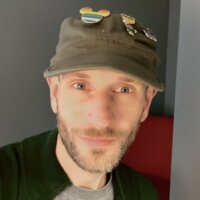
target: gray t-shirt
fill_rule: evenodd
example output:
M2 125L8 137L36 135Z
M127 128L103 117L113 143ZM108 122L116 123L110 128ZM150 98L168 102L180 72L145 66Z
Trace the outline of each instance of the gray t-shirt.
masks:
M112 181L112 175L111 175L109 180L107 183L104 187L97 190L90 190L77 187L73 185L72 185L69 187L68 187L57 196L53 199L56 200L112 200L114 199Z

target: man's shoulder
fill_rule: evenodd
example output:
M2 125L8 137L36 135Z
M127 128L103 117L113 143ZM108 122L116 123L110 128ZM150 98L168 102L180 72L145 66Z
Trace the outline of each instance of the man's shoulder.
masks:
M29 150L29 149L36 150L37 150L37 146L38 147L45 144L43 143L47 143L50 138L51 138L55 131L53 130L49 131L43 132L33 136L26 138L19 142L6 145L2 147L0 147L0 168L3 168L1 167L6 166L6 168L13 166L13 164L15 164L19 165L18 162L19 164L22 154L22 152L25 152ZM0 173L1 176L4 173Z
M52 140L55 141L57 134L57 129L51 129L53 130L49 130L32 136L24 139L21 143L21 145L25 148L31 149L34 146L35 151L38 148L36 147L41 147L41 146L43 147L44 145L48 145L48 143L52 143Z
M6 145L2 147L0 147L0 170L3 166L7 166L5 167L8 168L8 166L15 166L15 165L19 166L23 156L25 156L23 154L36 152L40 149L46 145L54 139L55 140L57 129L53 129L53 130L46 131L35 135L30 137L28 137L19 142ZM4 173L0 173L1 176Z
M53 139L56 138L56 130L51 130L26 138L20 142L14 143L4 146L0 148L0 199L13 199L12 197L18 196L20 192L19 190L23 190L25 192L26 183L25 179L26 179L25 173L27 173L27 166L35 167L41 152L41 149L47 148L48 143L52 142Z
M5 145L5 146L0 147L0 154L3 155L15 155L19 153L21 149L21 146L26 145L24 146L31 145L29 144L36 146L34 145L39 145L44 142L48 142L48 141L57 131L57 129L52 129L54 130L50 130L43 132L37 134L23 139L22 141ZM2 159L2 156L1 157Z
M143 175L139 172L125 164L121 163L117 168L117 172L121 175L123 176L121 177L126 177L125 181L126 180L132 182L132 181L136 182L137 181L142 182L146 182L150 183L148 179Z
M121 185L122 189L126 191L125 193L129 196L132 196L133 194L133 197L139 199L146 200L150 199L155 200L159 199L155 188L151 182L143 175L132 168L128 167L127 165L121 164L115 169L115 181L119 183L121 183L117 185Z

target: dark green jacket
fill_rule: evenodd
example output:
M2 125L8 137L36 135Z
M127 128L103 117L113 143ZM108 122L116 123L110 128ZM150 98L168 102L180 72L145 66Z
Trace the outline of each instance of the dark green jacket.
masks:
M13 144L0 148L0 200L51 200L67 187L72 184L69 179L57 161L55 153L57 130L46 132L24 140L20 143ZM150 182L149 182L142 176L128 167L120 164L113 172L114 200L157 200L158 198L154 188Z

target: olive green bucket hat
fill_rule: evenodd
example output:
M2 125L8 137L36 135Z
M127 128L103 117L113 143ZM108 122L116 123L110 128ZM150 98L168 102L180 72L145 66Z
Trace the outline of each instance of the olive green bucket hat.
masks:
M133 18L124 14L112 14L108 16L101 16L99 18L92 14L88 14L87 16L83 15L79 17L70 17L65 19L62 24L58 44L56 48L56 53L50 61L50 66L44 73L45 78L63 73L85 70L96 69L107 69L122 72L141 81L147 85L152 87L160 91L164 91L164 86L158 75L158 69L160 62L159 56L156 51L157 40L150 30L142 25Z

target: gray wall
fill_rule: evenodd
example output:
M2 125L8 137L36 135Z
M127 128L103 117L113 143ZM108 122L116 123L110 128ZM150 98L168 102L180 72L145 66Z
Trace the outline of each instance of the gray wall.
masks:
M200 109L199 105L200 99L199 87L200 83L200 70L199 66L200 60L199 51L200 41L199 37L200 33L200 27L199 23L200 15L200 3L196 0L171 0L170 8L169 29L168 24L169 0L139 0L85 1L79 0L71 1L61 0L57 1L53 0L34 1L22 0L0 0L0 58L1 62L0 67L0 124L1 128L0 141L0 146L51 128L55 126L55 121L50 109L48 89L45 81L42 76L42 72L48 66L50 57L54 54L60 23L65 17L78 14L78 10L82 7L91 5L94 9L107 8L114 12L123 12L134 16L145 24L150 24L153 29L157 34L160 42L159 51L163 60L161 74L166 83L166 92L158 96L153 106L152 113L156 113L168 115L173 115L175 84L176 80L176 91L174 133L171 187L171 200L199 200L200 178L199 172L200 166L199 145L200 147L200 125L199 121L200 117ZM179 31L179 8L180 10L180 29ZM179 35L179 45L177 49L178 37ZM168 50L167 47L167 34L168 36ZM178 66L176 72L176 62Z
M173 115L174 111L175 88L176 82L177 59L178 47L179 27L180 5L180 0L170 0L169 15L168 35L167 54L166 69L165 88L164 108L164 111L165 115Z
M177 64L176 92L175 99L174 128L173 151L172 169L171 186L171 200L200 200L200 154L199 156L200 148L200 83L200 13L200 1L194 0L181 0L179 40Z
M86 6L91 6L95 10L103 8L109 9L112 13L116 12L120 13L122 12L133 16L144 24L151 27L155 31L160 42L158 49L162 59L162 67L160 71L163 81L165 79L168 25L169 0L109 0L111 1L103 0L69 0L61 0L57 1L53 0L0 0L0 58L1 62L0 67L0 89L1 93L0 104L0 124L1 128L0 141L0 146L12 142L17 141L29 136L54 127L55 123L54 116L51 111L49 101L49 93L47 85L42 75L43 72L49 64L49 60L54 53L58 37L59 29L61 22L66 16L79 15L79 8ZM164 100L165 94L163 93L157 96L153 104L151 112L155 114L164 114Z

